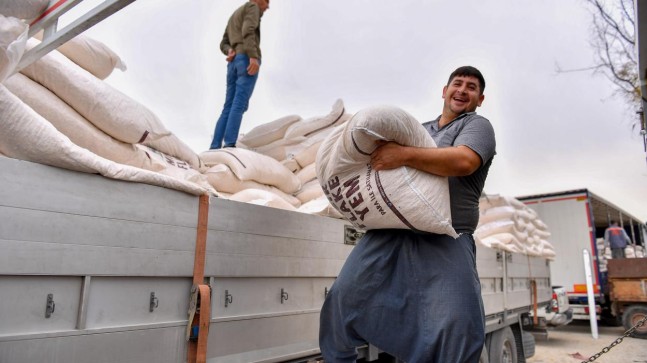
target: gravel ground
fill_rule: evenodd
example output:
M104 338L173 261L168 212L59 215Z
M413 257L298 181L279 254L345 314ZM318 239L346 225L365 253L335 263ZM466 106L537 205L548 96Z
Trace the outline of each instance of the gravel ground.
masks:
M535 355L527 360L528 363L573 363L582 362L599 352L624 334L624 327L598 326L598 339L594 339L591 335L589 322L579 321L574 321L568 325L549 331L547 339L536 337L536 348ZM595 362L614 363L647 363L647 340L628 337L606 353L601 355Z

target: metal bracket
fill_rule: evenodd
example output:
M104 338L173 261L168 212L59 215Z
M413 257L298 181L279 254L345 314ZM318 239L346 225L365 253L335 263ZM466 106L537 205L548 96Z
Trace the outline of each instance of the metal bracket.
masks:
M362 238L365 233L366 232L359 231L353 227L348 225L344 225L344 244L351 245L356 245L357 242Z
M159 305L159 299L155 296L155 292L151 292L150 294L149 307L149 312L153 312L155 308L157 308Z
M52 293L49 293L47 296L45 318L50 318L53 313L54 313L55 309L55 304Z
M281 289L281 304L283 304L285 300L286 302L288 299L288 294L282 287Z
M233 303L233 296L230 294L229 294L228 290L225 290L225 302L224 306L227 307L228 307L228 305Z

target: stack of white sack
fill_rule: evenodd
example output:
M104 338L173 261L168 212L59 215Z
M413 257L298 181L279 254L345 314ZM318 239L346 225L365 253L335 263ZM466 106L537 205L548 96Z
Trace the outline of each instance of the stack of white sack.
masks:
M612 253L611 248L605 245L604 238L597 238L596 243L598 251L598 262L601 272L607 271L608 260L612 258ZM634 245L628 244L625 249L625 258L645 258L644 247L639 245Z
M5 156L88 172L97 172L113 178L135 181L142 181L137 173L147 170L156 173L143 173L147 183L171 187L168 178L158 175L163 174L180 180L180 190L191 190L192 194L216 193L200 171L203 166L197 154L168 131L151 111L105 83L58 52L54 51L15 74L3 80L2 90L3 96L0 115L4 136L0 142L0 150ZM1 42L0 51L0 75L8 76L13 73L26 47L27 26L17 19L0 16ZM85 46L74 48L79 59L89 59L104 56L114 60L114 51L106 52L107 47L84 36L82 41ZM93 157L111 162L109 170L88 168L88 164L95 164ZM27 48L37 45L38 41L31 39ZM142 141L153 148L146 148L136 144ZM135 167L127 172L119 169L125 166ZM78 54L83 51L91 53L91 58ZM105 64L115 63L111 60L106 62L92 61ZM49 143L57 152L50 152ZM160 182L155 181L155 176L160 176ZM103 73L110 73L104 66Z
M379 141L393 141L401 145L430 148L436 147L435 142L421 124L409 114L399 108L382 106L364 109L357 113L344 125L335 128L324 141L319 150L316 159L316 172L318 180L331 204L349 221L358 228L366 229L394 228L415 230L448 235L455 237L459 236L452 227L447 178L434 175L404 166L390 170L376 171L371 168L370 155L377 147Z
M299 115L289 115L256 127L239 137L236 148L227 148L202 152L200 157L208 168L204 173L213 187L223 196L235 200L311 214L340 218L342 217L328 202L316 178L315 167L315 157L324 138L331 133L336 126L343 125L351 116L346 113L342 100L336 100L329 115L311 117L303 120Z
M598 253L598 261L599 268L601 272L606 272L608 263L607 262L611 257L611 252L610 248L605 248L604 238L596 238L596 245Z
M243 148L225 148L203 152L199 155L208 169L204 172L209 182L221 195L230 199L264 205L291 210L296 210L302 203L293 195L301 189L301 182L292 172L279 162L272 158Z
M511 252L543 257L553 261L556 254L552 245L548 240L551 235L545 223L539 219L535 211L516 199L511 197L495 195L482 196L479 205L480 216L478 225L474 234L477 243L487 247L500 249Z

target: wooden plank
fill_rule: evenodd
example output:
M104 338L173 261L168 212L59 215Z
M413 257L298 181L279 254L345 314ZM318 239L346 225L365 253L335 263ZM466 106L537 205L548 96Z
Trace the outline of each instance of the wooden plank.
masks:
M647 302L647 278L643 279L639 279L627 280L614 278L609 280L611 287L611 297L613 301L634 302Z

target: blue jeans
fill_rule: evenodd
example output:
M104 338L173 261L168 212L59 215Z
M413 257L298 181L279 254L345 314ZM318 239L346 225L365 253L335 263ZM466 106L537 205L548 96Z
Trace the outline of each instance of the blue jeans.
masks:
M247 73L247 68L250 62L249 57L244 54L237 54L232 62L229 62L227 66L227 85L225 102L220 116L216 124L213 138L210 149L220 149L223 145L223 140L225 147L235 146L238 136L242 119L243 113L247 111L250 99L252 94L258 77L258 73L252 76Z
M476 265L474 241L471 234L462 234L456 239L448 236L418 233L408 230L370 230L353 249L327 296L320 315L320 348L326 362L355 362L357 355L356 347L370 343L393 356L408 363L478 363L485 336L484 311Z

